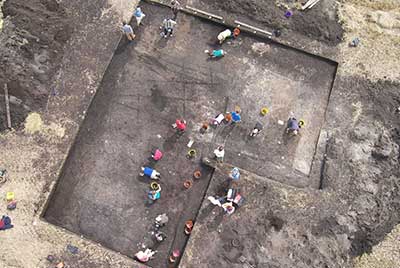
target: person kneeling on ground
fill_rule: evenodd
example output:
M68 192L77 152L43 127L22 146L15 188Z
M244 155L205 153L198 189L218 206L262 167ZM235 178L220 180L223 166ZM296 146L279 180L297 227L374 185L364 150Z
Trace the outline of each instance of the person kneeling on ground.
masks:
M129 41L131 41L136 37L132 28L129 24L124 21L122 24L123 26L122 25L122 30L125 34L127 37Z
M151 178L152 179L157 180L161 178L161 177L160 173L150 167L143 167L141 168L142 172L141 171L140 176L147 176Z
M160 199L161 195L160 190L161 192L161 188L157 189L159 190L150 190L148 193L148 197L151 201L155 201L159 199Z
M154 251L148 248L144 251L139 251L139 252L135 254L135 256L139 262L145 263L149 261L154 255L157 251Z
M241 118L240 111L238 110L236 111L234 111L230 113L231 115L232 120L231 124L233 124L241 122Z
M152 151L152 158L156 161L160 160L162 158L163 154L159 149L155 149L157 150Z
M176 21L175 21L171 19L164 19L161 27L159 28L163 30L164 31L160 34L165 38L167 38L169 36L173 36L173 31L176 24L177 24Z
M223 146L219 146L218 148L214 150L214 155L218 162L223 162L224 156L225 153L224 148Z
M231 37L232 35L232 33L230 29L227 29L223 31L218 34L217 38L220 44L222 44L226 39Z
M172 126L173 128L179 130L177 131L181 133L185 132L186 128L186 121L183 119L177 119L173 125L172 123Z
M209 51L211 50L205 50L204 52L210 56L212 58L220 58L226 55L226 52L224 50L220 49L219 50L215 50Z
M250 137L254 137L256 136L262 131L263 127L261 123L257 122L255 126L251 132L250 135Z
M140 7L137 7L134 13L135 19L136 17L137 25L138 27L141 23L141 22L146 15L143 13Z
M300 124L299 120L298 122L296 118L292 117L288 119L287 127L286 132L287 133L294 133L292 134L297 135L300 129L302 124Z

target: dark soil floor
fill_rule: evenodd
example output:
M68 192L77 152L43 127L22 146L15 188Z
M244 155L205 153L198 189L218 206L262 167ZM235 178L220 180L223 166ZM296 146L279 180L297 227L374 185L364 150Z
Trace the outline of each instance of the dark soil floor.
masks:
M50 86L59 67L60 60L63 56L64 46L69 39L74 29L79 26L74 23L78 21L82 23L100 10L98 7L104 6L104 0L98 0L80 4L80 9L85 9L86 18L77 18L75 10L78 5L72 1L66 3L53 0L33 0L28 2L19 0L6 1L2 9L5 18L5 23L0 44L0 95L3 96L3 86L6 82L9 88L12 123L14 128L18 127L30 111L36 111L45 108L49 94L57 94ZM323 1L307 12L294 11L294 16L287 20L283 15L286 9L275 5L275 1L224 1L200 0L193 3L196 7L229 17L234 17L270 30L281 29L286 38L292 35L304 35L331 44L336 44L342 39L342 30L336 19L335 6L334 1ZM0 131L6 128L5 116L0 116ZM4 114L4 106L2 97L0 113ZM299 1L289 1L288 6L293 6Z
M203 50L216 47L216 37L223 28L188 15L178 14L178 25L173 38L165 39L159 35L159 26L163 18L173 15L169 9L142 3L142 9L147 15L144 25L138 29L135 41L130 43L123 39L104 77L103 82L90 108L66 163L55 192L44 217L50 222L94 240L110 248L132 257L144 245L157 248L158 252L155 259L149 263L155 267L164 267L171 250L178 248L183 250L187 239L182 230L186 220L195 219L211 177L211 170L200 165L200 155L207 155L219 144L225 144L227 153L226 160L262 175L281 169L303 173L302 177L286 177L284 182L306 186L309 182L307 176L313 156L336 68L336 64L282 46L245 35L222 46L229 53L223 59L216 61L208 59ZM236 126L224 125L203 135L198 132L202 124L219 113L233 110L237 104L242 108L243 122ZM146 194L150 181L139 176L140 166L151 165L161 172L161 200L150 206L146 205ZM278 119L286 121L291 111L300 115L307 121L307 126L300 137L284 140L284 127L277 123ZM165 211L171 220L163 231L167 233L168 241L153 247L151 226L156 216ZM175 119L183 117L188 121L188 131L182 136L177 136L171 126ZM251 141L246 137L258 119L267 127L257 139ZM183 181L192 177L193 172L198 169L204 173L190 190L183 190ZM158 164L148 160L151 149L159 147L166 155ZM186 159L188 149L187 144L191 138L195 141L194 146L199 156L193 160ZM268 106L270 112L267 117L261 117L259 113L263 106ZM298 161L300 154L307 161L304 165Z

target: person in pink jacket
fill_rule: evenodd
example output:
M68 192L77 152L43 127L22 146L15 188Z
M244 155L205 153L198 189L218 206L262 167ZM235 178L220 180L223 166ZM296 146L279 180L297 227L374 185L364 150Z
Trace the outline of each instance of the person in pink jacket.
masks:
M156 150L152 152L152 158L156 161L160 160L163 156L163 153L158 149L156 149Z

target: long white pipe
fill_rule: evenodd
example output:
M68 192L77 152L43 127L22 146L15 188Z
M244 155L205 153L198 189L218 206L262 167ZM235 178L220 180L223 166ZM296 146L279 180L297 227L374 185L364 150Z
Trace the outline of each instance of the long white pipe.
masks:
M255 32L261 32L268 35L272 36L272 33L269 32L256 27L250 25L239 21L237 20L235 20L234 23L237 24L239 25L237 26L244 26L254 31Z
M309 8L310 5L315 4L313 3L320 0L309 0L303 7L302 5L302 10L304 10L308 8Z
M311 8L319 2L321 0L318 0L312 4L309 8L310 9Z
M186 8L191 10L196 13L196 12L199 13L200 13L207 16L211 18L211 17L219 20L223 20L223 17L219 16L203 11L196 8L190 7L191 6L186 6Z

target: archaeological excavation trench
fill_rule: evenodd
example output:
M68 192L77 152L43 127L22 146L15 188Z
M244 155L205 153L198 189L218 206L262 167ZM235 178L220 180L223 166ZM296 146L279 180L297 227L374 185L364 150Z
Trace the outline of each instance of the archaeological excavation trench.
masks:
M297 187L319 188L320 177L311 175L314 168L320 168L321 163L313 163L316 148L325 120L325 114L337 68L337 63L271 41L256 35L243 32L237 39L223 44L227 54L222 60L208 60L203 50L218 47L214 40L224 26L182 12L178 14L176 34L170 39L160 38L159 27L163 19L172 15L169 8L142 2L141 7L146 16L145 24L136 31L137 37L133 43L129 43L123 37L98 89L64 165L58 182L50 198L43 216L45 220L130 257L144 246L152 246L151 226L156 216L166 211L170 220L164 231L168 239L157 247L157 257L148 263L154 267L165 267L170 253L174 248L183 251L188 237L182 231L186 220L195 219L202 203L212 176L212 169L201 164L201 156L208 156L217 145L224 144L226 149L225 162L263 177ZM242 109L242 123L233 127L228 125L200 134L199 129L203 122L222 112L233 110L238 105ZM139 176L140 166L153 165L161 174L161 200L150 206L145 203L150 181ZM291 139L286 138L284 126L277 123L281 120L286 121L291 112L297 117L305 120L306 124L300 136ZM180 138L171 127L176 118L184 118L188 123L188 131ZM261 136L252 140L248 139L248 132L258 120L266 127ZM202 171L202 177L194 182L191 189L185 190L182 183L197 170ZM156 164L148 159L153 148L160 148L164 153L163 159ZM193 146L199 155L194 159L187 159L187 144L191 138L195 141ZM268 106L269 114L261 118L259 110Z

